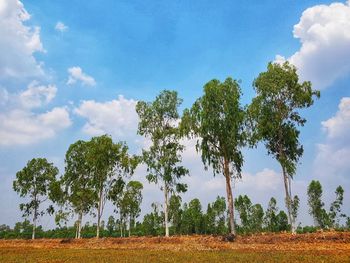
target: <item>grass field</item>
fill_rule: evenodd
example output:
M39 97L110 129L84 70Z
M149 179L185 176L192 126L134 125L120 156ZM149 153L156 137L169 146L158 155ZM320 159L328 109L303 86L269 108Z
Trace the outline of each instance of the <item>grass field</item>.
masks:
M6 240L0 240L0 262L79 262L83 263L98 262L350 262L350 233L319 233L315 234L293 235L288 234L262 235L246 237L239 237L235 243L223 242L220 237L204 236L188 236L164 238L159 237L119 238L76 240Z

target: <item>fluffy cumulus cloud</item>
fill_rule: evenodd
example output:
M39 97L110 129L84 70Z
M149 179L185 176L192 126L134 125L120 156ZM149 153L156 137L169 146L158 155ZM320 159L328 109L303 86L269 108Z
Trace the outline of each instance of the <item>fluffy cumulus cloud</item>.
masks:
M135 110L135 108L137 101L131 99L127 99L120 95L117 99L105 102L97 102L93 100L83 101L80 106L73 111L78 115L86 119L87 121L83 128L83 132L93 136L107 133L118 138L123 137L123 138L132 136L136 136L138 121L138 116Z
M22 105L27 108L33 108L40 107L52 101L52 100L56 95L57 89L55 85L38 85L38 82L34 81L28 86L28 88L27 89L23 91L19 94L19 98Z
M337 113L334 116L327 120L322 122L322 125L327 134L328 138L345 138L350 137L349 133L350 129L350 97L345 97L343 98L342 98L339 104Z
M293 36L301 41L301 49L294 53L288 60L297 67L302 80L310 80L316 89L324 89L338 79L350 73L350 1L344 3L333 3L329 5L319 5L306 9L303 13L298 24L294 26ZM275 57L277 62L282 62L285 58L279 55Z
M326 134L326 138L325 142L318 145L318 153L315 162L316 171L318 175L331 176L347 175L350 171L350 161L349 163L350 149L350 98L346 97L347 98L342 98L338 106L338 110L334 116L322 122L322 127Z
M25 24L30 18L30 16L20 1L14 0L1 0L0 5L0 80L11 78L22 79L35 76L36 77L43 76L43 70L40 63L35 59L34 54L36 52L43 52L44 50L40 37L40 28L38 27L29 26Z
M53 137L59 131L71 125L71 121L67 107L55 107L45 112L33 112L32 108L39 108L49 103L55 96L57 90L55 86L51 85L44 86L34 82L29 85L27 89L18 93L10 93L4 89L2 93L7 99L1 107L0 120L0 145L26 145L38 142L38 141Z
M69 85L75 84L75 83L79 82L84 86L95 86L96 84L96 82L94 78L90 76L83 72L83 70L79 67L75 66L68 69L69 77L67 83Z
M60 32L64 32L68 30L68 26L66 26L63 22L59 21L58 21L55 26L55 30L59 31Z

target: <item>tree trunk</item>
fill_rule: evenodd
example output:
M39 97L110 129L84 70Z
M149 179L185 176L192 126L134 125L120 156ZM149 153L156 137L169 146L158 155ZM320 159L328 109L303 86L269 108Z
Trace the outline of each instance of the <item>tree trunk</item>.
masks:
M232 235L236 235L236 233L234 223L234 208L232 191L231 184L231 178L229 168L228 160L226 158L224 161L224 174L226 181L226 189L227 197L229 212L229 220L230 232Z
M168 216L168 190L165 182L164 187L164 194L165 198L164 207L165 225L165 236L168 237L169 237L169 233Z
M75 226L76 226L75 233L75 239L79 238L78 237L78 230L79 226L79 222L77 219Z
M286 199L285 200L288 214L288 218L291 225L291 230L294 235L296 232L295 228L294 219L292 218L291 209L291 200L292 202L291 195L291 184L290 179L288 174L286 174L285 168L281 164L282 168L283 175L284 181L285 191L286 195Z
M131 215L129 218L129 229L128 232L130 238L131 235Z
M100 234L100 228L101 214L102 198L102 191L101 189L99 196L98 212L98 216L97 227L96 237L99 238Z
M82 222L82 212L80 212L79 215L78 224L79 222L78 229L78 237L76 238L80 239L81 238L81 234Z
M33 221L33 225L32 238L34 241L35 237L36 229L37 213L37 209L35 209L34 214Z
M121 212L120 214L120 224L119 222L120 228L120 234L122 238L123 236L123 230L122 217Z

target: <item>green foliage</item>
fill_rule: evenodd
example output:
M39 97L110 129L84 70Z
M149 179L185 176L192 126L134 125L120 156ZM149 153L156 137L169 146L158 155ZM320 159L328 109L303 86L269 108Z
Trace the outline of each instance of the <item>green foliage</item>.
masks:
M346 215L341 213L341 208L343 204L343 199L344 191L342 187L340 186L338 186L335 191L336 197L335 201L331 203L329 214L330 223L332 227L339 227L339 222L341 217L346 217Z
M173 195L170 197L169 204L169 219L172 224L175 234L179 234L181 230L181 222L182 212L183 212L181 208L181 197L178 195Z
M48 162L45 158L34 158L28 162L26 166L20 171L16 173L16 179L13 183L13 189L22 197L28 198L29 203L20 203L20 209L23 213L23 217L33 216L33 229L32 238L35 239L36 222L37 218L43 215L45 212L44 210L40 210L40 205L47 200L51 196L51 192L56 188L56 177L58 173L58 169L53 164ZM53 206L48 206L50 207L46 210L49 214L53 212Z
M251 201L247 195L242 196L242 194L235 199L235 208L238 212L240 217L241 224L239 228L240 232L247 233L254 233L260 231L261 231L263 223L264 213L262 206L259 204L252 205Z
M285 212L283 211L278 211L277 203L276 199L272 197L269 202L268 207L265 214L265 218L264 218L266 230L270 231L271 232L285 231L290 229L290 225L288 223L288 218Z
M92 181L92 187L94 196L98 197L94 201L94 205L97 209L97 237L99 237L100 220L102 216L105 204L109 196L109 192L113 189L114 185L120 183L120 180L126 176L132 174L137 165L138 161L138 157L130 157L128 154L128 148L125 143L120 142L114 144L110 136L105 135L97 137L93 137L89 143L87 158L87 162L89 163Z
M136 109L140 119L138 127L138 134L150 139L152 143L149 150L143 150L143 160L147 166L147 176L148 181L157 184L161 181L161 190L164 191L165 200L164 204L166 235L169 235L168 224L168 218L169 192L186 192L187 186L179 182L182 177L188 174L188 170L179 164L182 160L180 154L184 151L184 146L179 141L181 135L177 124L179 119L178 108L182 101L178 96L176 91L163 90L156 98L153 102L138 101Z
M240 178L243 162L243 157L241 149L246 143L245 122L245 111L240 103L241 91L238 81L228 78L222 83L215 79L204 85L204 95L195 101L191 109L186 109L181 122L182 132L190 137L197 137L197 151L200 151L205 170L210 166L213 168L214 176L217 174L222 174L226 177L228 204L230 215L230 225L231 231L234 235L234 216L232 195L232 191L230 183L232 177Z
M313 216L316 226L321 226L319 227L324 228L327 224L327 214L324 209L324 204L322 201L322 187L319 181L312 180L308 187L307 193L308 197L309 213Z
M299 133L298 126L303 126L307 120L300 115L299 110L312 106L314 102L314 97L319 98L320 92L312 89L311 83L307 81L300 83L296 68L287 62L282 65L277 63L269 63L266 72L262 72L254 81L253 85L257 94L249 107L248 112L250 121L248 122L251 128L251 143L254 144L259 141L263 141L267 150L269 155L271 155L280 163L283 173L286 196L286 204L292 229L294 232L294 222L292 215L291 180L296 172L296 166L303 153L303 148L299 141Z

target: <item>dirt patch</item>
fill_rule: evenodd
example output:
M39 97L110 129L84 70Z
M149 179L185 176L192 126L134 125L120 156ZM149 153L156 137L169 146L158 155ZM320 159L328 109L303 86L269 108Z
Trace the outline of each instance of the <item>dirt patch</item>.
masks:
M59 248L82 249L106 249L129 250L152 250L157 251L161 250L182 251L195 251L226 250L266 252L271 251L309 251L313 253L323 253L330 254L345 253L350 256L350 232L318 232L320 233L301 234L293 235L289 233L279 233L277 234L265 233L247 236L237 236L235 242L224 242L222 236L208 236L204 235L182 236L172 236L168 238L162 237L140 237L118 238L102 238L98 239L94 238L88 239L52 239L24 240L0 240L0 248L37 248L54 249Z

